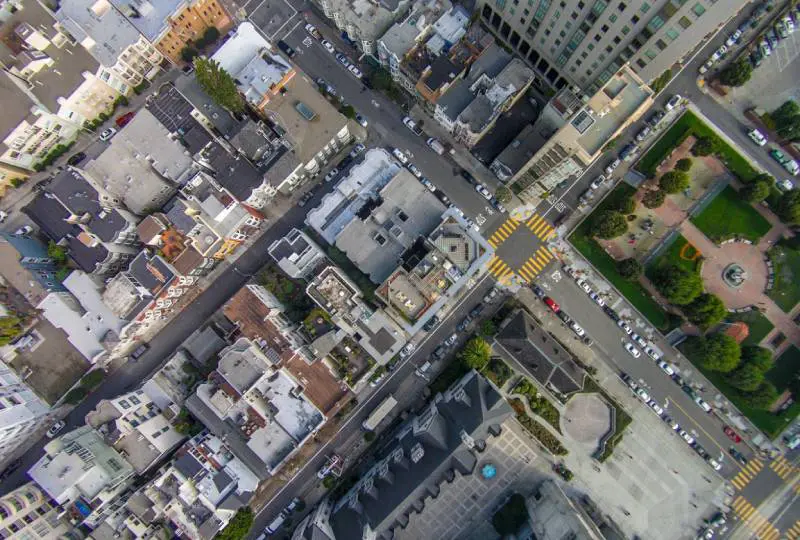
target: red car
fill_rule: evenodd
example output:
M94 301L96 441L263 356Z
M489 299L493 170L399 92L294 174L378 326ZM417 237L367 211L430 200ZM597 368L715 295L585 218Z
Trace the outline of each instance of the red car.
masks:
M135 114L136 113L132 111L118 117L115 122L118 127L121 128L131 121Z
M560 306L553 300L549 297L544 297L544 299L543 299L545 303L553 312L558 313L560 310Z
M728 426L724 426L724 432L730 439L736 443L740 443L742 440L741 438L735 430Z

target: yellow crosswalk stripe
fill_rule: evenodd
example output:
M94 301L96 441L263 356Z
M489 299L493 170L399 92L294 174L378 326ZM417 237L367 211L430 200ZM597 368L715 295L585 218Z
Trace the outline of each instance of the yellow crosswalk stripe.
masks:
M737 489L742 490L744 489L749 481L749 480L745 478L741 478L737 475L731 482Z
M741 490L756 476L763 466L763 464L759 459L754 459L741 471L734 478L731 482L737 489Z
M786 536L787 540L797 540L800 536L800 521L798 521L786 531Z
M788 480L789 476L795 471L795 467L782 456L781 456L770 464L770 468L784 480Z
M517 273L523 277L526 281L530 281L534 278L536 274L531 272L527 270L523 267L518 270Z
M538 225L535 229L532 229L533 232L537 237L542 238L542 236L544 232L549 230L550 226L546 221L543 221L542 223Z
M529 258L527 262L525 263L524 267L528 269L537 273L542 269L536 264L536 262L534 258Z
M780 535L776 527L751 504L743 497L739 495L732 505L732 507L736 513L742 520L743 524L762 540L772 540Z
M489 243L492 248L496 248L497 246L494 242L492 238L489 238L487 242Z
M780 533L777 529L773 527L765 536L764 534L763 540L776 540L780 537Z
M554 228L543 238L541 239L544 241L548 241L551 237L555 235L556 232Z
M537 214L536 214L526 222L527 227L533 229L543 218Z

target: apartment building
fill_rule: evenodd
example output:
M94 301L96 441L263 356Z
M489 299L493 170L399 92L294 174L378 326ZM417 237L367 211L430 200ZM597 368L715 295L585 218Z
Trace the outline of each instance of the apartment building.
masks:
M134 469L126 459L103 440L102 436L91 427L84 425L49 442L44 448L45 454L28 472L33 481L52 499L61 507L59 516L64 516L74 525L85 524L91 528L101 521L120 504L118 497L133 483Z
M407 11L412 3L407 0L385 0L378 2L370 0L316 0L319 6L327 18L333 21L336 27L342 31L344 37L354 44L365 54L376 55L376 43L379 37L397 20ZM429 0L425 3L435 2L439 0Z
M502 181L518 186L520 197L527 201L538 202L542 196L563 181L580 176L602 153L603 147L643 114L653 103L653 91L629 66L625 66L612 77L586 102L567 88L560 91L548 104L533 126L528 129L527 137L520 136L505 149L489 166ZM553 134L548 137L541 137L542 133Z
M216 262L214 258L202 254L195 248L193 240L175 226L165 214L159 212L147 216L137 227L142 243L158 250L162 253L164 258L180 276L200 276L205 274L213 268Z
M3 233L0 237L0 274L5 282L15 288L32 305L37 305L50 292L58 292L66 290L60 280L56 278L58 267L53 259L49 256L46 245L37 239L26 236Z
M293 228L286 236L274 241L269 248L269 253L284 273L295 279L304 279L326 262L327 258L323 250L303 231Z
M0 403L2 407L0 411L0 462L5 462L14 451L25 442L27 437L49 420L50 408L12 371L4 364L0 364Z
M71 524L65 520L60 518L58 507L54 506L46 493L34 483L27 483L0 498L0 537L7 538L31 539L38 538L58 538L68 540L77 540L84 538L82 534L74 530Z
M742 0L694 0L687 2L676 0L612 0L558 0L479 0L475 5L482 19L496 34L534 67L538 75L557 89L573 84L591 95L608 82L623 65L628 64L640 78L649 83L676 64L683 62L687 54L705 37L736 14L746 3Z

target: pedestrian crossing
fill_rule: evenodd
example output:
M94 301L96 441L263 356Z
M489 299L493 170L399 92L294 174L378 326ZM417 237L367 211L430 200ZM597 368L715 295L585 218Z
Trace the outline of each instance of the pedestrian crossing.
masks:
M800 536L800 521L798 521L786 531L785 536L786 540L797 540Z
M750 530L755 536L761 540L776 540L780 537L780 533L777 528L743 497L739 496L733 502L732 507L735 512L742 520L742 524Z
M782 456L780 456L774 460L770 464L769 468L785 481L788 481L794 472L800 470Z
M555 234L555 230L541 215L535 214L527 220L526 225L532 233L544 242L548 241Z
M488 240L488 243L494 248L501 244L520 226L520 222L511 216L496 230Z
M763 467L763 463L757 459L753 459L749 461L748 465L741 470L731 481L734 487L741 491L760 471Z
M543 245L538 248L538 249L523 265L517 272L522 278L531 283L535 277L539 274L554 257L552 253Z
M510 278L515 273L511 269L503 260L496 256L494 256L488 263L488 270L498 281L502 282Z

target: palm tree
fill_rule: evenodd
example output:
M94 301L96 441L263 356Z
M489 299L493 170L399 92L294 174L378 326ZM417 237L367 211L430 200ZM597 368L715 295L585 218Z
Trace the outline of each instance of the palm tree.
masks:
M490 359L491 351L490 345L483 339L479 337L475 337L467 342L461 352L461 357L465 364L471 368L478 370L482 369Z

